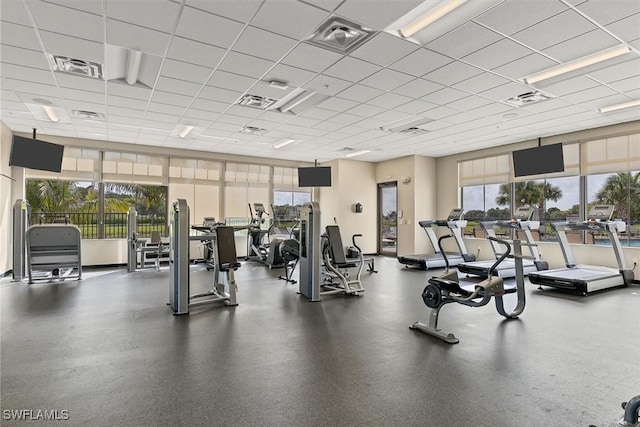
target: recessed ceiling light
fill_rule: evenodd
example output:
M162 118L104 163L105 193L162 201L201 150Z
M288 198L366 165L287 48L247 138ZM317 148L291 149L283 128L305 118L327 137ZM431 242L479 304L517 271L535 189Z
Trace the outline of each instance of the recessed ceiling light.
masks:
M399 30L400 35L404 38L410 37L417 32L464 4L468 0L451 0L440 3Z
M55 108L51 106L47 105L43 105L43 108L48 117L50 121L54 122L58 122L60 119L58 114Z
M279 149L296 141L292 139L288 139L274 145L273 146L274 149Z
M281 81L273 80L269 82L269 86L280 90L285 90L289 88L289 85L286 83Z
M361 150L359 151L352 152L350 153L345 155L346 158L349 158L365 154L370 152L370 150Z
M636 107L640 106L640 99L636 100L634 100L622 103L604 107L603 107L598 110L602 113L606 113L628 108Z
M193 130L194 126L186 125L184 126L183 126L178 135L179 135L180 138L186 138L192 130Z
M54 104L52 102L46 99L40 98L33 98L33 101L38 104L45 105L49 106Z

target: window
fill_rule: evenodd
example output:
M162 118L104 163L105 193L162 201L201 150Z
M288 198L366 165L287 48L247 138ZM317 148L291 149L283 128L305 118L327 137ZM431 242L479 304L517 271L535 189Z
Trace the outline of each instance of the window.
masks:
M142 185L136 184L104 183L104 229L103 234L105 238L127 238L127 215L129 207L135 207L137 212L137 233L139 237L151 237L152 231L157 231L164 236L168 236L167 205L167 186Z

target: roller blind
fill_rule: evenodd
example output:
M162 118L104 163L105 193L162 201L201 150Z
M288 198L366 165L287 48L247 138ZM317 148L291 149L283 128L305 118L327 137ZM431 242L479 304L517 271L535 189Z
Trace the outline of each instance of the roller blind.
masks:
M465 186L500 183L508 182L509 178L509 154L489 157L478 159L460 161L458 164L459 174L459 186Z
M161 185L165 185L169 182L167 178L168 158L164 157L139 154L105 151L103 155L102 167L103 181L110 182Z
M636 170L640 170L640 133L616 137L589 141L582 143L582 172L584 175Z
M94 150L65 146L62 164L61 173L56 173L44 171L28 169L26 171L26 177L30 179L65 180L81 181L96 182L100 180L100 151Z

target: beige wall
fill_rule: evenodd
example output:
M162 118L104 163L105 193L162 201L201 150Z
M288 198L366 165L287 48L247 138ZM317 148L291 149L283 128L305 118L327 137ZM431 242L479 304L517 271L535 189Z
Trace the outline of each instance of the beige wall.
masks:
M351 235L356 234L364 235L356 241L364 253L377 253L377 188L375 176L375 165L371 163L345 159L339 159L322 165L332 167L332 187L321 187L319 200L321 212L321 224L323 228L327 225L336 224L340 226L342 239L345 246L351 246ZM354 206L357 202L363 205L363 213L354 213Z

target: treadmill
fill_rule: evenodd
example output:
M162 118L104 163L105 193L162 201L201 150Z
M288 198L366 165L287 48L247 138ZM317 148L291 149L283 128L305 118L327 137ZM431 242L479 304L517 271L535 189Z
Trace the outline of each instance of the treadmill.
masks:
M540 222L531 220L536 210L532 207L518 207L514 213L514 218L510 221L487 221L479 223L485 230L487 237L497 238L495 228L511 228L523 232L530 255L531 259L522 259L523 274L526 275L532 272L548 269L548 263L541 260L531 232L540 228ZM477 261L460 263L457 267L460 272L465 274L478 276L486 279L495 263L495 259L489 261ZM512 278L516 276L515 260L511 257L503 260L500 264L493 269L493 275L503 278ZM497 241L489 240L497 261L502 256L504 249Z
M556 231L566 263L566 268L557 269L540 272L529 273L529 281L540 286L545 286L574 291L585 296L590 293L610 288L623 287L634 282L634 271L627 269L617 231L624 231L625 224L620 221L610 221L615 207L611 205L596 205L591 207L585 222L561 222L553 223L552 226ZM609 235L618 265L618 270L601 266L580 266L576 264L566 235L567 230L605 231Z
M447 259L450 266L454 266L464 262L470 262L475 260L475 256L468 253L462 237L462 231L467 226L467 221L463 219L463 209L457 208L452 210L446 220L430 220L420 221L419 224L425 232L434 250L433 254L422 254L399 256L398 261L408 267L417 267L426 270L436 268L442 268L446 266L446 262L439 248L438 242L438 238L435 231L435 226L444 226L449 228L459 250L459 252L446 252Z

